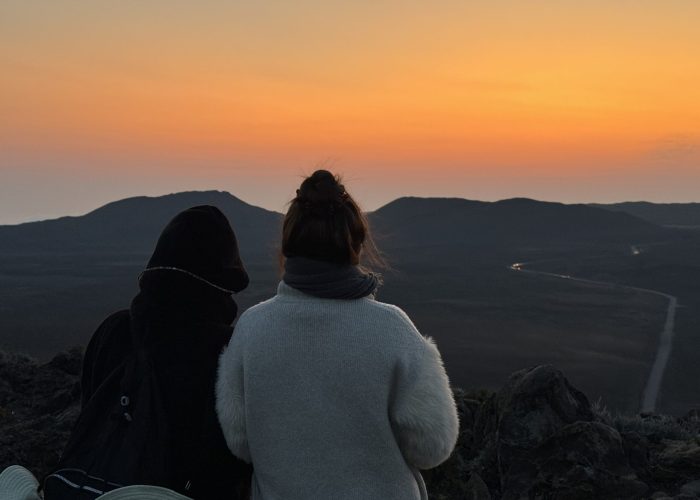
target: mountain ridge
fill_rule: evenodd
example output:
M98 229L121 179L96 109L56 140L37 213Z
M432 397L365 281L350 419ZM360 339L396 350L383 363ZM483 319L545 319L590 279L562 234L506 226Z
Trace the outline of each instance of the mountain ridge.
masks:
M700 227L700 203L696 202L684 203L655 203L643 201L631 201L626 202L607 204L587 204L590 206L602 208L607 210L625 212L638 217L660 225L673 226L683 226Z
M580 204L545 202L527 198L513 198L490 202L451 197L400 197L367 214L377 232L388 237L390 246L403 245L416 238L416 232L422 232L427 237L418 239L449 244L511 244L535 240L552 241L599 239L608 240L639 240L652 239L666 230L652 223L628 214ZM194 205L210 204L219 206L229 219L238 234L244 253L272 247L278 235L282 214L249 204L227 191L188 191L153 197L136 196L110 202L79 216L69 216L14 225L0 225L0 252L50 252L145 253L151 249L162 227L178 212Z
M402 248L442 248L453 254L467 248L500 248L539 245L561 245L597 243L602 242L627 245L652 241L666 236L670 230L626 213L578 204L573 205L522 198L513 198L490 202L472 200L461 198L401 197L367 214L380 245L391 251ZM237 234L242 254L245 258L271 257L278 245L282 214L252 205L225 191L187 191L155 197L137 196L111 202L80 216L72 216L0 227L0 254L88 254L97 255L134 254L145 255L152 249L161 230L174 215L191 206L207 204L218 206L228 218Z
M68 216L13 225L0 225L0 252L18 252L30 250L37 253L61 251L76 252L144 253L151 250L160 231L169 220L179 212L192 206L207 204L218 206L232 222L240 239L246 239L246 247L252 246L259 251L260 243L271 240L281 218L281 214L252 205L225 191L187 191L154 197L139 196L113 201L79 216Z
M659 203L644 201L629 201L613 203L568 203L553 201L545 201L522 196L490 201L477 200L459 197L437 197L403 196L388 202L374 210L367 212L373 214L389 210L397 206L403 206L407 203L438 203L442 205L457 205L474 207L481 206L527 206L532 204L565 207L588 207L602 209L607 211L622 212L658 225L700 225L700 202L687 202ZM145 203L166 202L170 200L190 198L195 203L203 198L217 198L224 201L233 202L248 209L255 209L280 216L279 212L248 203L231 192L222 190L188 190L154 196L138 195L111 201L80 215L69 215L11 224L0 224L1 229L32 225L39 225L51 222L72 220L102 215L116 209L120 209L137 202Z
M413 237L411 233L419 233L421 242L426 244L493 245L568 242L605 241L630 243L653 240L667 233L667 229L629 214L580 204L567 204L555 202L545 202L524 198L514 198L491 202L486 202L454 198L428 198L404 197L393 201L370 214L370 218L379 234L389 240L396 240L391 244L408 245Z

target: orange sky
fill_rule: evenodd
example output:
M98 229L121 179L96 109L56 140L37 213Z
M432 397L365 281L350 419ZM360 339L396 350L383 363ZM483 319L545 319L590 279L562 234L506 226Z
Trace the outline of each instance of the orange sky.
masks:
M700 201L700 2L692 0L482 1L247 2L158 0L117 2L4 0L0 5L0 223L83 211L121 196L207 188L226 189L251 202L280 210L301 174L330 159L370 209L403 194L460 196L484 199L524 196L563 201L606 201L641 198L660 201Z

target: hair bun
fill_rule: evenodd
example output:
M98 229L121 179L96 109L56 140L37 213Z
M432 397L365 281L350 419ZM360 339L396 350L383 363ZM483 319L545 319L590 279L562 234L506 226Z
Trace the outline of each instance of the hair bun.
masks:
M281 254L285 257L302 257L345 265L360 265L360 255L364 255L372 262L380 264L381 260L369 233L369 227L366 217L351 195L347 193L339 177L325 170L319 170L303 180L297 191L297 196L291 202L283 223Z
M348 199L348 195L337 177L325 170L318 170L305 180L297 191L297 196L295 201L299 203L304 212L320 216L333 215L336 211L340 210Z

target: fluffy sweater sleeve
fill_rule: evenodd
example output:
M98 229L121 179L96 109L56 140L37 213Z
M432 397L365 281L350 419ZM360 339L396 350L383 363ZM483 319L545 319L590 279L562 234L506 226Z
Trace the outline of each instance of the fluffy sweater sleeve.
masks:
M437 466L449 457L455 446L458 437L459 423L454 399L439 351L432 340L421 336L407 317L404 319L418 339L416 343L397 364L394 375L393 397L390 406L390 418L396 439L407 463L419 469L429 469Z
M219 422L227 444L233 454L246 462L251 463L251 458L249 449L246 429L243 362L241 353L240 336L235 333L230 343L220 356L216 388L216 409Z

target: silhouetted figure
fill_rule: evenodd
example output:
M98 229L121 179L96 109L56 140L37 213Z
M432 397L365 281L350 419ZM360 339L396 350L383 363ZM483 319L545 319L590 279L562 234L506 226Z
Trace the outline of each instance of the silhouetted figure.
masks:
M140 291L133 300L129 310L120 311L107 318L93 335L85 355L82 376L82 411L56 472L45 480L46 498L94 498L99 492L130 484L149 484L166 487L194 499L243 498L249 484L250 467L235 458L227 447L216 417L214 389L219 355L230 339L238 308L231 295L248 286L248 276L240 259L235 235L224 215L214 206L199 206L181 212L164 229L146 269L139 278Z
M228 445L235 455L253 464L252 499L325 499L404 500L428 498L418 469L431 469L447 459L454 447L458 432L458 420L454 401L437 347L419 333L401 308L374 300L379 278L359 266L361 254L375 253L365 217L337 178L327 171L317 171L303 182L284 219L282 243L285 273L275 297L249 309L240 317L234 336L222 357L217 386L217 411Z

